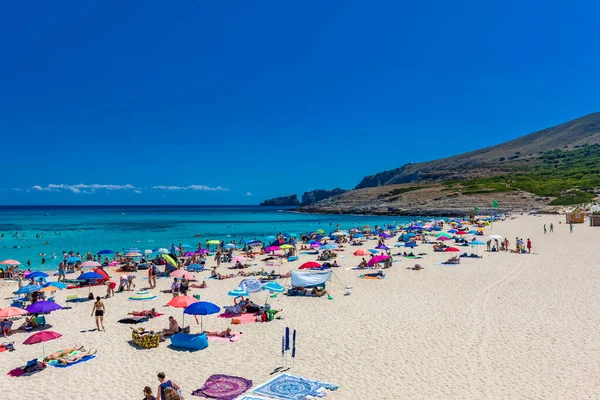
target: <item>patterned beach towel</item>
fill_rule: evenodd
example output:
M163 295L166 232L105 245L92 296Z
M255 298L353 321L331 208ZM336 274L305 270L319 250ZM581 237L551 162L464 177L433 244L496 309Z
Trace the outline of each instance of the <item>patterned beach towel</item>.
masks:
M253 389L254 393L283 400L303 400L312 396L321 397L324 395L323 390L325 389L333 391L338 389L338 386L333 385L323 382L308 379L284 373Z
M233 400L244 393L252 387L252 381L241 377L217 374L210 376L201 388L193 392L192 395L200 397L209 398L219 400Z

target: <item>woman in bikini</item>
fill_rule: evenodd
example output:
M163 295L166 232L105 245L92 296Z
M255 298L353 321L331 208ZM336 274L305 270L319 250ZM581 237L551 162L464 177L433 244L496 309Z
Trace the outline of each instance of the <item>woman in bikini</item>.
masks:
M99 332L100 330L100 325L102 326L102 330L106 331L105 330L105 328L103 324L103 317L105 312L105 308L104 304L101 300L100 296L98 296L97 298L96 296L96 301L93 306L92 315L93 317L95 314L95 318L97 329Z
M79 351L83 350L83 346L78 347L76 346L72 348L70 348L64 349L48 355L42 360L45 362L56 360L66 357L71 353L75 351Z
M234 335L231 332L231 328L228 328L224 331L219 332L215 331L206 331L202 332L204 333L208 336L214 336L226 338L233 338Z

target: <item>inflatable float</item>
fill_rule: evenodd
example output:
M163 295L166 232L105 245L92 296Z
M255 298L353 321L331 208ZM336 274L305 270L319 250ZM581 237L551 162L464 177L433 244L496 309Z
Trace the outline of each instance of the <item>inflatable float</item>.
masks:
M200 350L205 349L208 345L208 339L206 333L198 334L177 333L170 337L172 347L196 350Z

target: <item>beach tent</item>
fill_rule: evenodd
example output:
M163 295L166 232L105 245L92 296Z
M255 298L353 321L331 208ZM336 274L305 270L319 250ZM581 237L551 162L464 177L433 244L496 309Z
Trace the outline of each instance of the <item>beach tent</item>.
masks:
M323 286L330 279L331 275L331 271L323 272L303 272L291 271L291 282L292 286L309 288L310 287Z

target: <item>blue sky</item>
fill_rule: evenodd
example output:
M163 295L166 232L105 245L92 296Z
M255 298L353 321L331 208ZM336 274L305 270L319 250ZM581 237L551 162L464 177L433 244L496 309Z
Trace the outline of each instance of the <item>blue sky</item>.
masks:
M213 2L195 1L10 2L2 5L0 16L0 124L2 152L0 159L0 204L255 204L264 198L321 188L354 187L364 175L495 144L599 110L598 104L600 52L598 48L600 6L594 1L489 1L371 2L333 0L292 2L248 1Z

